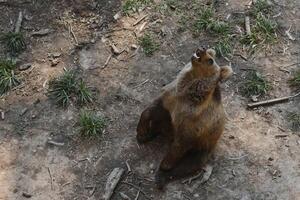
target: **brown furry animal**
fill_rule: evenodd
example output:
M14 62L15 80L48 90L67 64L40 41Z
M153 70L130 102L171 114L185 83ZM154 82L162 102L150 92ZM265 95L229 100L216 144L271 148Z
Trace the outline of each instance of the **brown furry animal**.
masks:
M178 175L179 171L174 168L184 156L187 157L189 152L198 152L194 158L200 162L195 162L191 159L193 167L196 168L204 164L215 147L224 129L225 120L225 116L222 103L219 82L227 79L232 73L231 67L227 66L219 67L215 61L215 51L211 49L198 49L191 59L191 63L185 66L178 76L176 80L164 87L160 96L143 112L138 125L137 133L137 138L139 142L145 142L151 140L156 134L168 134L171 138L171 143L168 151L161 163L156 177L156 181L159 187L163 186L166 180L162 175L167 173L169 177L173 175ZM180 171L186 171L184 168Z

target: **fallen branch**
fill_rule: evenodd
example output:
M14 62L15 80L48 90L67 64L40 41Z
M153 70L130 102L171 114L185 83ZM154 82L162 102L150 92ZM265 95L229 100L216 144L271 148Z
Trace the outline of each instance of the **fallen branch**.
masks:
M127 171L130 172L131 172L131 168L128 162L128 160L125 161L127 162L125 162L127 167Z
M292 26L290 26L288 30L285 31L285 33L288 37L290 40L295 41L296 40L294 36L291 35L290 31Z
M139 23L145 19L148 15L144 15L144 16L137 20L133 25L134 26L138 25Z
M280 135L275 135L275 138L283 138L289 136L288 134L278 134Z
M140 194L140 190L139 190L134 200L138 200Z
M48 166L48 171L51 181L51 190L53 190L53 180L51 172L49 167Z
M15 33L19 33L20 31L23 19L23 15L22 11L20 11L18 17L15 28Z
M124 169L120 168L115 168L110 174L107 180L107 182L105 188L105 192L103 196L104 200L109 200L111 197L113 193L115 188L120 180L123 173L124 173Z
M191 184L192 181L199 178L200 177L204 175L202 174L204 174L202 170L200 171L202 172L200 172L196 175L182 181L183 185L184 184L186 183Z
M50 140L51 141L47 141L47 143L55 146L64 146L64 143L57 142Z
M245 19L245 27L247 35L251 35L250 21L250 17L248 16L246 16Z
M107 68L106 67L111 59L113 55L114 54L110 54L105 63L102 67L101 69Z
M119 193L122 199L127 200L131 200L131 198L124 193L122 192Z
M251 103L247 104L248 109L249 108L253 108L261 106L266 106L278 103L283 103L281 102L289 101L291 99L296 97L300 95L300 92L296 94L296 95L284 97L278 98L273 99L259 102Z
M76 45L78 45L78 41L76 36L71 25L71 23L69 23L69 31L73 37L76 43Z

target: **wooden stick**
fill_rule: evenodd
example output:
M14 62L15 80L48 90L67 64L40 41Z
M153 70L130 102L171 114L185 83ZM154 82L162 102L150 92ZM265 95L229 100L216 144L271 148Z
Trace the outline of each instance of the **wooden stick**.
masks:
M109 200L113 194L114 190L121 178L124 172L124 169L120 168L115 168L110 174L107 180L107 182L105 188L105 193L103 197L104 200Z
M140 194L140 190L139 190L134 200L138 200Z
M281 138L289 136L288 134L278 134L280 135L275 135L275 138Z
M78 41L76 36L71 25L71 23L69 23L69 30L73 37L76 43L76 45L78 45Z
M247 35L251 35L250 21L250 17L248 16L246 16L245 19L245 27Z
M259 102L251 103L247 104L248 109L249 108L253 108L261 106L265 106L274 104L279 103L286 102L284 101L289 101L291 99L296 97L300 95L300 92L296 94L296 95L284 97L278 98L273 99Z
M107 68L106 67L111 59L113 55L114 54L110 54L105 63L102 67L101 69Z
M22 11L20 11L18 17L15 28L15 33L19 33L20 31L23 19L23 15Z
M148 15L144 15L144 16L137 20L133 25L134 26L138 25L139 23L145 19Z
M51 181L51 190L53 190L53 180L50 169L48 166L48 171Z

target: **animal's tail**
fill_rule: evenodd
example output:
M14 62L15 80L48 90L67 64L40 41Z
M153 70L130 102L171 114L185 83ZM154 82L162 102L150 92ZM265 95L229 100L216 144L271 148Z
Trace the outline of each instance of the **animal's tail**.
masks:
M195 174L200 172L209 159L210 155L209 153L205 152L195 151L197 152L190 152L180 161L176 167L168 171L158 170L156 174L155 181L158 189L163 189L164 186L169 182L183 178L187 178L187 177Z

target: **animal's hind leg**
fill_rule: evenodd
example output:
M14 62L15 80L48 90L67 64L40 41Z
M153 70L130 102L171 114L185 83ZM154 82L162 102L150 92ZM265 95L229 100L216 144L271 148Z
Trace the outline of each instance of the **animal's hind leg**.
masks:
M163 159L160 165L160 170L167 171L172 169L185 154L189 149L190 151L190 146L186 145L185 145L181 142L179 142L175 140L171 145L169 150L168 152Z
M169 111L164 108L161 99L157 99L149 106L142 112L138 125L137 130L137 141L140 143L144 143L150 141L156 137L157 135L162 134L168 132L172 132L172 128L171 117Z

